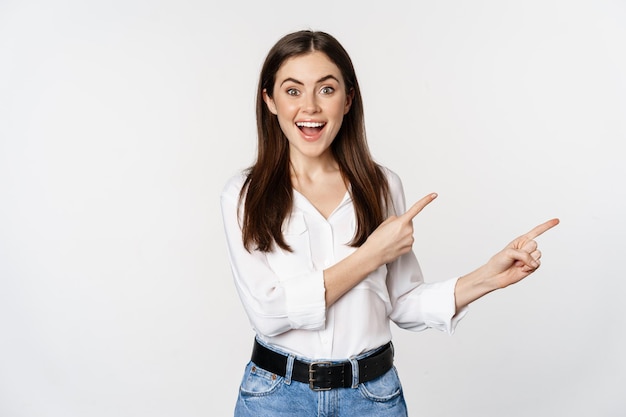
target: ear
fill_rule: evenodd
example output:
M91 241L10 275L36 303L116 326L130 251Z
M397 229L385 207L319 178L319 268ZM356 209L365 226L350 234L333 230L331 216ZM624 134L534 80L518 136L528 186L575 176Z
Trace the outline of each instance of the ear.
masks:
M267 106L270 112L274 114L274 115L278 115L277 114L276 106L274 101L269 95L266 89L263 89L262 96L263 94L263 99Z
M351 107L352 102L355 94L354 89L351 89L346 96L346 100L344 108L344 115L346 115L349 111Z

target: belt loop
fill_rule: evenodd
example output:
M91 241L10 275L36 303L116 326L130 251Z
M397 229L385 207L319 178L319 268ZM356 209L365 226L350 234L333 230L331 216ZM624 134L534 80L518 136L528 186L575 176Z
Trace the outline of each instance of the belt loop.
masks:
M351 388L357 388L359 384L359 367L358 360L354 357L350 357L349 360L351 364L352 368L352 384Z
M295 356L290 354L287 358L287 363L285 373L285 384L290 385L292 380L293 368L295 357Z

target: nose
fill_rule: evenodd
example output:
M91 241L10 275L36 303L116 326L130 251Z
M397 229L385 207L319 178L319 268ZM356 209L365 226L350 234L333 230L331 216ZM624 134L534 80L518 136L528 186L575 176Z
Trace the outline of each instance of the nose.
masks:
M315 113L319 111L319 108L317 99L316 94L306 94L304 98L303 108L304 112L309 113Z

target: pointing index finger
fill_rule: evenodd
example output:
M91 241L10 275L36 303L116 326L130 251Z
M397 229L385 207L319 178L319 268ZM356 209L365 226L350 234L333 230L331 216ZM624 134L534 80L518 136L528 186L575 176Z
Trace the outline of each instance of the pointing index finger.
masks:
M406 220L412 220L418 214L430 203L438 196L436 193L431 193L424 197L418 201L405 212L403 216Z
M523 236L530 240L531 240L539 236L548 230L559 224L560 220L558 218L554 218L537 226Z

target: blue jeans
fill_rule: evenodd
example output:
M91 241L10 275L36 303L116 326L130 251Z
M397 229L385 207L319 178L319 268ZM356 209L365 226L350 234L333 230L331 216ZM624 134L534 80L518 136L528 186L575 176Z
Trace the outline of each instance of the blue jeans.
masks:
M295 358L292 354L288 360L287 373L284 377L269 372L256 366L252 361L246 367L235 409L235 417L281 417L285 416L310 417L407 417L407 411L400 381L395 368L390 369L387 373L373 380L357 385L358 375L354 376L355 380L352 388L337 388L326 391L312 391L308 384L291 380L292 363ZM368 352L350 360L355 361L372 353ZM271 347L271 349L287 355L286 353ZM307 358L296 358L302 360Z

